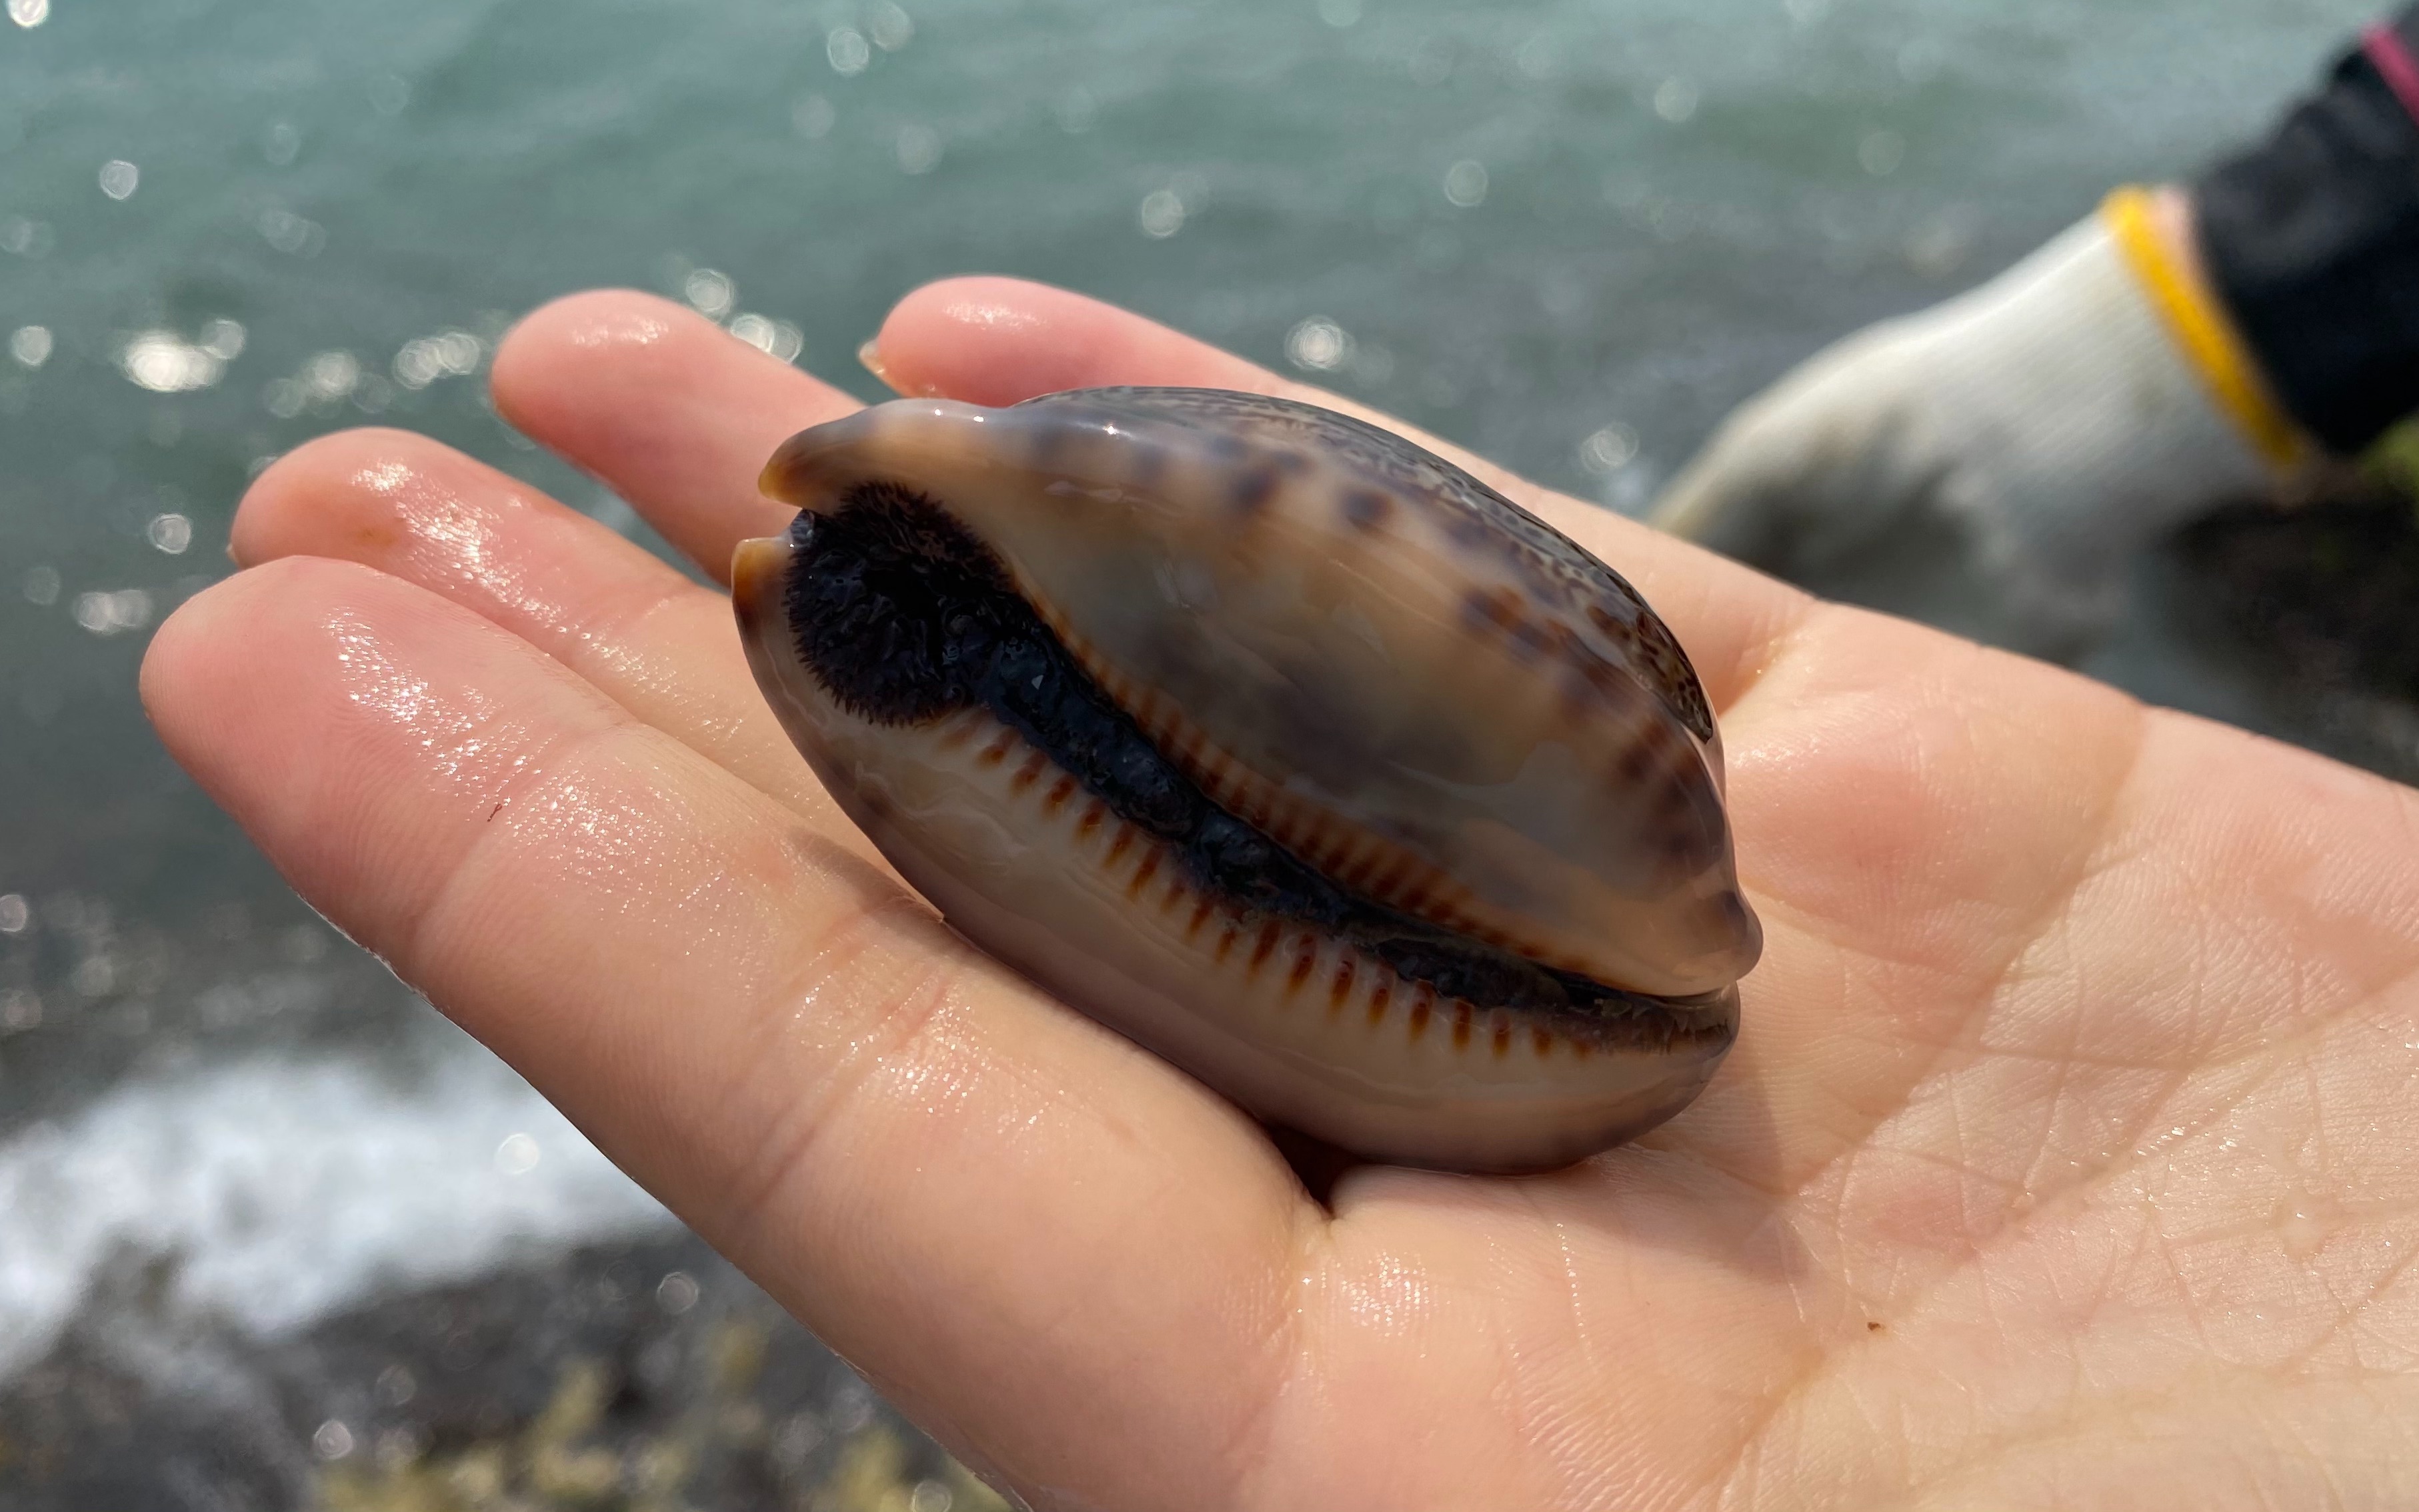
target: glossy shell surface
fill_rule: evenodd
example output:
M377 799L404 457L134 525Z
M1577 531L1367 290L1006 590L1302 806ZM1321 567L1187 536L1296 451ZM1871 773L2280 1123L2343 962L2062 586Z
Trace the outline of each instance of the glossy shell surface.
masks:
M1733 872L1718 733L1695 675L1669 630L1621 577L1461 470L1391 434L1317 408L1216 390L1080 390L1002 409L901 399L793 437L765 469L765 491L803 511L787 537L742 546L733 572L743 638L761 687L829 789L904 875L975 943L1263 1118L1380 1160L1502 1172L1561 1165L1656 1125L1694 1099L1736 1032L1736 984L1761 946Z

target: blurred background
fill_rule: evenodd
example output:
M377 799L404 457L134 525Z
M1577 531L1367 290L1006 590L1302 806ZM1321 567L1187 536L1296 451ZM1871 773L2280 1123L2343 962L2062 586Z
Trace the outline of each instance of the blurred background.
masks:
M1980 281L2088 211L2111 183L2176 175L2261 130L2370 13L2358 0L1240 0L1214 7L1049 0L8 0L0 32L0 1503L11 1508L796 1507L945 1512L998 1505L598 1156L534 1095L315 917L159 751L132 692L148 629L227 567L226 525L249 476L308 436L368 421L426 430L645 540L629 508L532 448L488 409L484 366L515 314L564 290L623 283L681 298L745 339L873 397L852 355L898 296L930 277L993 270L1073 285L1371 402L1551 485L1637 513L1729 408L1830 338ZM2404 625L2419 585L2408 505L2391 501L2203 525L2142 566L2132 617L2087 670L2151 697L2306 743L2408 779L2419 774L2419 649ZM1868 601L1922 611L1922 582L1844 584Z

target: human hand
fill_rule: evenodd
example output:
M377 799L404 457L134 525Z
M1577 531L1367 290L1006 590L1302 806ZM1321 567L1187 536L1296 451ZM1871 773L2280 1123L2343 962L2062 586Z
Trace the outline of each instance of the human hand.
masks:
M1912 625L1826 604L1609 514L1487 473L1632 579L1673 625L1722 714L1741 870L1768 933L1735 1052L1702 1102L1651 1136L1557 1175L1511 1181L1362 1167L1314 1205L1258 1129L1216 1098L973 952L901 889L821 794L755 693L725 602L579 515L421 437L358 431L300 448L254 484L233 532L242 574L193 599L157 633L143 692L167 744L319 907L519 1069L617 1160L970 1462L1045 1509L2408 1506L2419 1470L2419 795ZM852 402L663 301L619 292L571 298L530 317L497 356L497 400L517 425L608 482L710 572L787 518L752 486L773 446ZM1190 383L1313 393L1130 315L1031 285L969 279L912 295L884 328L879 362L902 389L995 404L1086 383Z
M1735 412L1666 490L1652 515L1656 525L1755 565L1827 583L1852 581L1868 560L1900 558L1883 575L1923 580L1925 616L2013 648L2067 659L2088 650L2121 609L2124 568L2136 551L2194 516L2242 500L2314 491L2322 474L2316 455L2277 411L2199 269L2185 196L2172 190L2156 196L2128 193L1989 284L1931 309L1865 329L1820 353ZM2198 344L2180 334L2197 316Z

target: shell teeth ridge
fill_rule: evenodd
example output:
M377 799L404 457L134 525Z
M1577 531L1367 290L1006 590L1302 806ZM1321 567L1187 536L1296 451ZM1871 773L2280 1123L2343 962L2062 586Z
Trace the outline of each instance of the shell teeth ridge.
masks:
M1164 695L1137 684L1113 666L1053 609L1042 613L1078 664L1209 796L1332 877L1380 903L1446 923L1438 905L1454 908L1453 918L1470 918L1478 902L1430 861L1332 814L1308 800L1287 793L1219 748ZM1371 884L1365 874L1382 868L1388 873Z
M1171 941L1214 978L1225 980L1251 1011L1281 1019L1311 1006L1338 1031L1392 1032L1405 1051L1502 1057L1521 1050L1543 1059L1565 1042L1580 1060L1592 1052L1582 1039L1557 1032L1546 1020L1502 1009L1485 1010L1397 971L1348 940L1217 899L1192 886L1168 846L1116 814L1013 731L978 710L936 731L937 745L968 759L1003 790L998 795L1060 839L1122 895L1165 923Z

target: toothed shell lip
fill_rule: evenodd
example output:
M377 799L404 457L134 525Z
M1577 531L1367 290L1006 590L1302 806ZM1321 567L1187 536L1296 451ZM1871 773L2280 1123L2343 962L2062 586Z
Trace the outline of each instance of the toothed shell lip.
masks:
M1322 941L1314 931L1261 948L1283 992L1327 1003L1337 1025L1359 1015L1378 1026L1350 1045L1334 1030L1253 1019L1256 988L1234 988L1246 1002L1236 1024L1206 1032L1182 972L1164 969L1186 942L1160 938L1144 900L1200 859L1148 836L1115 862L1131 868L1155 844L1167 853L1130 899L1101 898L1103 856L1049 833L1048 818L1025 810L1056 793L1061 806L1093 803L1082 777L1012 728L998 726L1015 763L1003 781L1034 768L1023 787L989 792L985 775L933 746L930 723L890 726L841 706L801 657L798 542L846 515L868 488L892 487L941 509L1040 604L1039 635L1058 640L1075 674L1123 692L1113 704L1132 719L1131 678L1114 665L1128 622L1055 613L1043 594L1052 587L1100 581L1084 530L1143 514L1182 546L1209 500L1231 510L1234 489L1210 497L1211 468L1265 467L1267 455L1300 456L1281 486L1335 486L1330 457L1286 437L1250 436L1239 455L1230 426L1183 427L1148 402L1127 413L1122 392L1070 395L1058 420L932 400L900 401L792 438L765 466L763 490L807 512L793 537L745 543L733 559L734 596L750 661L786 726L839 799L908 877L976 942L1091 1013L1176 1060L1256 1112L1383 1158L1461 1169L1524 1170L1560 1165L1657 1123L1695 1097L1736 1032L1736 978L1753 959L1756 930L1730 878L1726 826L1715 864L1692 873L1718 928L1738 928L1747 943L1721 947L1722 961L1678 991L1619 987L1607 976L1591 977L1621 1011L1502 1008L1434 994L1417 973L1435 963L1371 953L1368 918ZM1641 779L1697 785L1677 823L1720 821L1719 754L1708 715L1699 740L1687 712L1702 697L1687 672L1685 689L1617 702L1626 732L1652 754ZM1349 519L1336 538L1388 561L1416 589L1417 550ZM1648 673L1670 682L1672 653L1626 619L1610 649L1642 645ZM965 500L1024 489L1024 515ZM1652 619L1626 584L1605 573L1630 601L1604 595L1614 611ZM1284 807L1281 785L1240 783L1252 802ZM1283 492L1256 507L1295 519L1302 501ZM1054 535L1044 505L1076 514L1073 526ZM1172 763L1198 779L1211 764L1179 751ZM1259 612L1223 600L1192 619ZM1414 506L1394 513L1406 535L1423 523ZM1557 607L1521 606L1550 629ZM1414 929L1451 931L1430 909ZM1271 760L1267 748L1251 748L1231 765ZM1494 754L1483 747L1448 753L1478 762ZM1132 451L1147 445L1165 454L1137 465ZM1602 657L1601 625L1583 650ZM1411 1027L1420 993L1435 998ZM1483 955L1490 932L1469 929Z

